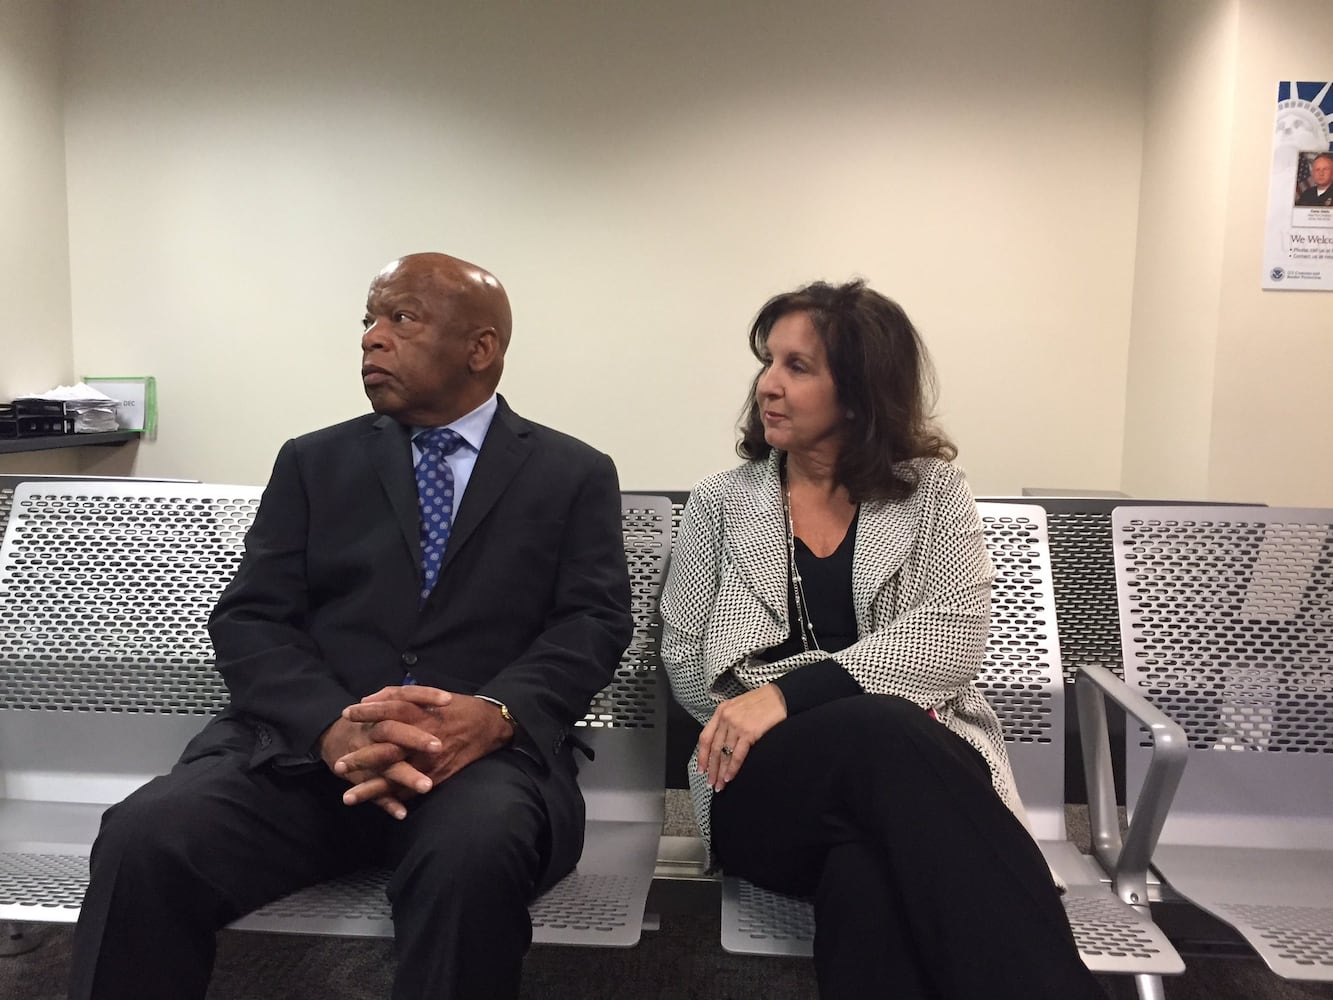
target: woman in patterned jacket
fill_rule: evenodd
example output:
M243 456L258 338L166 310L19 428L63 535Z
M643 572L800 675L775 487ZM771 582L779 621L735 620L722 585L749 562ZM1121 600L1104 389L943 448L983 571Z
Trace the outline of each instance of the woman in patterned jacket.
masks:
M753 383L738 450L746 463L700 482L687 503L662 601L663 654L676 699L705 726L689 767L695 810L704 838L726 871L772 890L815 897L815 969L822 997L1071 999L1104 995L1079 959L1058 893L1024 821L996 715L975 685L986 642L992 571L974 501L961 473L948 462L957 453L929 419L930 361L911 322L896 304L858 282L836 287L819 283L770 299L753 323L749 342L762 367Z

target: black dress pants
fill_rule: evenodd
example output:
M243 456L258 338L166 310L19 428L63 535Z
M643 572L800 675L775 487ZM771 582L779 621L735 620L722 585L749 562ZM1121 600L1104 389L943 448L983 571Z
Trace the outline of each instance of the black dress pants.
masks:
M347 808L340 799L348 784L321 767L294 775L246 767L247 754L226 750L181 763L106 812L91 858L91 879L75 934L70 1000L194 1000L205 996L215 954L215 932L238 917L295 889L357 867L378 864L394 869L387 889L394 921L398 961L393 1000L513 998L518 995L522 961L532 936L527 908L545 865L548 822L529 757L504 749L474 763L409 805L408 818L397 822L371 803Z
M888 696L862 695L829 702L784 720L756 743L734 781L712 799L712 843L725 871L775 891L815 897L815 968L823 1000L878 997L942 1000L1078 1000L1105 996L1080 959L1058 894L1036 843L993 790L988 768L977 751L911 702Z

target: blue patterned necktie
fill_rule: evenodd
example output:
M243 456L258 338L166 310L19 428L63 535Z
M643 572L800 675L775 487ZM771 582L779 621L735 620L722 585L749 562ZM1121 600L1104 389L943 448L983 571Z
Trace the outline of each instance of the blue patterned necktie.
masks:
M462 436L447 428L434 428L419 434L414 440L421 454L415 468L419 504L423 578L419 602L424 605L438 578L444 553L450 536L454 512L454 476L445 458L466 444Z

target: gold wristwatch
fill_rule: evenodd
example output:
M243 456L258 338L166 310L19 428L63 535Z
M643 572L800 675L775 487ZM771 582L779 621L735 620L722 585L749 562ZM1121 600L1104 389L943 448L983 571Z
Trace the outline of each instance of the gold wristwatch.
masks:
M497 699L488 696L480 695L475 695L479 699L488 702L494 705L499 709L501 716L511 727L516 735L519 728L518 723L508 709L507 705Z

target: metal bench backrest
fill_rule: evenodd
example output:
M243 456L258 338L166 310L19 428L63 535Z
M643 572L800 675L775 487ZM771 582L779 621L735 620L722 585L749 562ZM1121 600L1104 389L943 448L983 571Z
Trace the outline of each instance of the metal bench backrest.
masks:
M103 803L116 801L150 777L167 769L188 740L227 699L216 671L205 622L218 595L234 573L261 492L260 488L174 483L47 481L22 483L15 489L10 527L0 553L0 755L7 798Z
M596 696L585 718L576 724L579 737L595 749L596 759L581 766L580 777L589 819L663 818L662 778L666 752L666 692L660 656L660 623L658 603L671 548L671 503L663 496L622 494L622 516L625 550L630 572L634 634L610 685Z
M982 503L1012 503L1042 506L1046 515L1057 612L1059 616L1061 657L1065 681L1072 683L1080 667L1087 665L1099 666L1123 677L1111 519L1113 510L1123 506L1162 506L1193 505L1195 501L1093 497L979 498Z
M206 630L207 615L234 572L262 492L258 487L179 483L50 480L22 482L14 488L12 522L0 552L0 773L7 798L114 803L150 777L168 769L187 741L227 701ZM649 740L627 740L625 733L638 729L662 731L662 699L653 693L661 681L653 620L669 547L670 506L663 498L632 496L622 503L626 546L634 584L635 636L610 686L597 696L579 734L593 745L608 749L580 780L616 792L643 786L643 769L652 767L659 814L664 734ZM601 803L589 801L590 817ZM619 813L624 801L608 807Z
M1025 497L980 498L983 503L1037 504L1046 511L1050 558L1059 623L1060 653L1068 698L1073 696L1072 683L1080 668L1086 665L1101 667L1123 677L1111 520L1116 507L1141 505L1160 506L1186 504L1190 501L1092 497ZM1077 714L1071 711L1066 715L1065 802L1087 802L1081 746L1077 726ZM1124 802L1123 716L1114 708L1109 717L1113 743L1113 760L1118 800Z
M1120 508L1114 515L1115 553L1127 682L1180 724L1189 736L1190 756L1160 843L1325 849L1333 848L1333 510L1209 506L1203 507ZM1141 739L1130 738L1127 759L1131 799L1141 784L1148 752Z
M139 483L158 482L198 482L194 480L146 478L136 477L94 477L71 475L41 474L9 474L0 476L0 539L3 539L13 501L14 492L20 484L27 482L52 483L91 482L135 482Z
M1064 798L1065 704L1045 512L1041 506L982 502L977 505L985 528L987 547L995 568L989 635L979 685L1000 718L1019 791L1038 839L1062 841L1065 837Z

